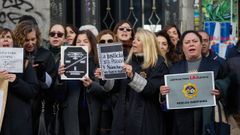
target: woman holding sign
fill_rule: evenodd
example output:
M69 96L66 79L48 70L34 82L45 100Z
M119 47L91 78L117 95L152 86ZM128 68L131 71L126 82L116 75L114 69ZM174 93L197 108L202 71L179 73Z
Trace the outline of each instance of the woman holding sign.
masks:
M180 40L185 57L185 59L173 65L170 70L170 74L186 73L193 72L213 71L215 80L218 79L222 79L224 76L220 65L216 62L211 60L204 57L203 58L201 53L202 45L202 39L200 35L195 31L187 31L185 32L184 32ZM207 131L206 127L213 119L212 115L213 113L213 107L203 107L205 108L201 108L179 109L173 110L173 130L172 130L174 135L206 135ZM163 98L167 93L171 92L170 88L167 86L161 86L160 88L160 92ZM221 87L222 86L216 85L217 89L212 90L210 94L217 96L217 98L220 97L222 92L219 91Z
M23 64L24 68L23 73L10 73L10 72L6 70L0 69L0 79L1 85L4 80L8 80L8 88L7 92L8 93L4 93L0 85L1 93L3 94L1 97L1 103L6 103L5 114L1 107L1 116L3 112L4 114L3 121L1 130L0 134L3 135L33 135L32 128L32 119L31 104L31 100L36 96L38 89L37 91L38 82L37 78L36 73L33 68L31 63L27 60L24 60ZM12 48L13 46L13 35L11 31L12 30L6 29L5 28L1 31L0 36L0 47L5 47ZM5 94L7 94L7 100L3 102L3 98ZM4 48L0 48L2 49L0 50L4 52Z
M160 108L160 104L158 99L159 93L158 89L164 82L164 75L168 73L168 70L163 58L159 55L157 41L156 36L150 31L139 28L137 31L133 41L132 47L125 65L123 67L127 75L126 79L111 81L106 81L105 86L106 90L112 90L112 92L119 92L118 100L114 109L113 117L112 130L111 135L164 135L164 129L162 113ZM95 74L98 78L101 74L100 70L96 70Z
M77 35L76 46L87 46L89 58L88 61L89 68L88 72L89 72L88 76L84 76L82 80L73 80L61 81L65 84L63 86L65 93L65 100L63 104L63 120L65 135L96 135L98 131L99 125L101 106L101 101L106 93L102 89L102 88L98 83L94 81L95 79L93 72L97 66L96 38L91 31L87 30L81 30ZM59 75L65 74L65 68L63 64L59 68Z
M108 97L105 98L103 102L101 112L100 125L99 130L101 135L109 135L111 130L112 119L114 102L117 96L117 95L112 96L111 94L108 94ZM113 43L117 41L115 34L110 30L106 29L101 31L100 32L97 37L97 39L98 45L105 44L109 44Z

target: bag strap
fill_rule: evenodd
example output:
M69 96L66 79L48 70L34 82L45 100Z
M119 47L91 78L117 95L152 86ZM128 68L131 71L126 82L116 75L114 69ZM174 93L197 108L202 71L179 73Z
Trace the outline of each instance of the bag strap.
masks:
M214 118L215 122L220 122L227 123L227 121L224 109L222 103L219 101L217 101L217 104L214 108Z
M29 62L29 61L30 60L25 60L24 67L25 70L28 66Z

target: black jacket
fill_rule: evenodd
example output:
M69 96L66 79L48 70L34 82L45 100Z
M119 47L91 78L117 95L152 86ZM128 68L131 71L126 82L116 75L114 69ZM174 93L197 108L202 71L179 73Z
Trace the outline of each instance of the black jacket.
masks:
M55 63L54 58L50 51L44 48L40 47L39 47L32 53L26 53L26 57L34 63L35 65L38 64L38 66L34 67L35 71L36 71L39 85L39 90L37 95L32 101L33 120L33 124L34 134L37 134L39 126L39 119L41 112L42 106L42 102L44 98L45 101L45 106L44 111L45 109L45 120L47 127L50 120L51 122L52 116L52 105L55 100L55 98L53 86L57 73L57 67ZM52 81L52 83L50 87L45 83L46 75L47 72L50 77L51 77Z
M63 85L62 88L64 88L65 94L65 100L62 105L63 111L63 122L65 135L80 135L80 121L83 119L88 119L85 121L89 121L90 131L90 135L97 135L97 130L99 127L100 116L100 112L102 107L102 101L105 97L106 93L103 89L102 85L101 87L95 80L89 88L84 87L82 82L79 80L70 80L68 81L63 81ZM80 116L79 113L79 109L80 103L84 103L81 100L85 98L86 100L88 117ZM93 74L95 70L96 66L93 62L92 56L89 60L89 76L93 81L94 79Z
M206 127L213 119L212 117L213 111L212 107L206 107L204 108L197 108L201 113L202 117L198 120L200 120L198 124L199 126L200 124L201 129L194 129L194 127L193 120L191 116L193 116L193 111L197 109L183 109L173 110L173 135L193 135L196 130L198 130L197 134L206 135ZM209 71L213 71L214 73L214 79L222 79L225 77L224 74L223 70L219 63L210 59L203 57L200 63L199 67L198 72ZM187 73L188 71L187 65L187 61L185 60L183 60L173 65L170 70L170 74ZM215 88L221 90L221 88L217 86Z
M164 131L163 124L163 119L162 112L160 108L159 98L159 87L164 84L164 74L167 74L168 72L167 66L165 64L163 58L159 57L156 66L151 68L143 69L142 70L141 65L143 61L143 57L137 57L133 56L131 64L135 73L134 77L139 75L143 75L139 78L146 83L142 89L134 89L130 84L133 80L129 79L129 78L121 80L115 80L115 84L113 90L119 92L119 94L113 114L112 132L110 133L113 135L162 135ZM136 86L141 85L138 81Z
M45 83L45 76L46 78L45 72L46 72L50 75L52 79L55 79L56 77L56 69L57 69L53 56L50 51L44 48L38 47L35 51L30 53L26 52L25 55L25 57L35 65L38 65L33 68L36 70L38 79L39 80L39 84L42 90L43 89L48 89L48 87Z
M239 113L240 111L240 69L239 71L240 63L240 58L238 55L237 57L233 57L227 60L227 62L229 66L229 71L230 71L229 75L230 81L231 82L230 85L228 92L227 99L227 107L229 112L232 113Z
M30 64L29 63L27 67L22 74L17 74L16 80L12 83L9 83L7 99L5 113L4 117L1 131L1 135L33 135L32 128L32 118L31 101L36 95L38 92L38 83L36 75L36 72L35 72Z
M227 48L226 55L226 59L229 59L236 56L240 56L240 46L236 46L238 45L232 47L228 49Z
M224 74L228 74L228 65L225 60L226 59L224 59L218 55L214 52L210 50L209 55L206 57L208 58L219 63L223 70Z

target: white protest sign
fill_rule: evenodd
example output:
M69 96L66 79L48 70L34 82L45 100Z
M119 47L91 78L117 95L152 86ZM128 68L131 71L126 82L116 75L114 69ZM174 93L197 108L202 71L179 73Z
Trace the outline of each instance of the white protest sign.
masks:
M0 47L0 69L3 70L7 70L8 72L15 73L22 73L23 71L23 63L24 53L23 48L9 48L3 47L5 48Z

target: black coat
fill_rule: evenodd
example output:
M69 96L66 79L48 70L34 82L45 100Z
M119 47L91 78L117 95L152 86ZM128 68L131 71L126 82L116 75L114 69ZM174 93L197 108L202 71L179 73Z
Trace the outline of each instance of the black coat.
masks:
M39 120L42 109L42 104L43 98L45 101L45 109L44 107L45 113L45 121L41 123L43 123L43 125L46 121L46 127L47 127L49 122L52 120L52 116L53 112L52 109L52 105L55 100L54 95L54 91L53 87L51 87L53 84L57 74L57 67L55 63L54 58L50 51L44 48L40 47L39 47L32 53L26 54L26 58L27 56L34 64L38 64L38 66L34 67L35 71L36 71L39 84L39 90L37 95L32 101L33 120L33 124L34 134L37 134L39 129ZM52 79L52 83L50 87L45 83L46 72L49 74Z
M189 116L193 115L193 111L197 109L179 109L177 110L173 110L173 127L174 127L173 131L173 135L194 135L194 131L195 133L196 131L196 129L193 128L193 120ZM203 57L200 63L199 67L198 72L209 71L213 71L215 80L218 79L223 79L224 77L224 73L222 68L219 63L210 59ZM213 111L212 113L213 109L212 107L207 107L203 108L196 108L199 109L202 113L201 112L202 117L200 118L199 125L203 128L197 130L200 130L198 133L204 135L206 134L206 125L210 123L213 119L212 117ZM179 62L175 64L174 64L170 70L170 74L187 73L188 71L187 65L187 61L185 60L183 60ZM218 88L216 85L217 89L219 89L221 88Z
M56 66L56 64L54 60L54 58L51 52L48 50L44 48L40 48L42 47L38 48L34 54L33 53L34 57L34 61L37 62L41 62L43 70L47 72L51 77L55 77L57 75L55 74L57 69Z
M240 46L234 45L236 46L230 47L232 48L227 49L226 54L226 59L229 59L236 56L240 56Z
M25 53L25 57L34 64L36 65L37 64L39 66L35 66L34 69L36 70L38 79L39 80L39 84L42 90L43 89L48 89L48 87L45 83L45 76L46 78L45 72L46 72L50 75L53 80L52 82L54 82L55 77L56 79L57 71L58 67L57 67L53 56L50 51L44 48L40 47L33 52L31 53Z
M102 107L102 101L105 97L106 93L103 89L98 83L94 81L91 86L91 87L87 88L83 86L83 84L80 80L74 81L69 80L71 81L65 81L62 88L65 88L65 99L62 106L63 106L63 122L65 135L81 135L80 132L80 125L79 121L81 121L81 119L88 119L90 128L90 135L97 135L97 130L99 127L100 116L100 112ZM89 118L81 117L79 114L79 103L80 97L86 97ZM89 64L89 76L93 81L94 79L93 74L95 70L95 64L94 64L92 59L90 57Z
M12 83L9 83L7 99L5 113L4 117L1 131L1 135L33 135L32 122L31 100L37 94L38 90L38 83L36 75L36 73L30 65L30 64L28 64L29 66L23 71L25 72L21 74L17 74L16 80Z
M229 72L230 85L228 92L227 99L227 107L229 112L232 113L239 113L240 111L240 69L239 71L240 63L240 56L235 56L237 57L233 57L227 60L228 66L229 64L229 68L230 74Z
M137 92L132 88L128 84L132 81L129 78L121 80L115 80L115 84L112 90L116 90L119 94L113 114L112 132L110 133L113 135L162 135L164 131L163 125L163 121L162 112L160 109L159 96L159 87L164 84L164 74L167 74L168 72L167 66L165 64L163 58L159 58L156 65L154 67L143 70L140 65L144 62L142 57L137 57L133 56L131 64L135 73L134 77L137 74L143 74L142 80L143 78L147 82L142 91L141 92Z
M68 89L66 101L63 104L63 119L64 129L65 135L80 135L80 127L79 120L82 119L87 119L80 116L79 115L79 99L81 91L85 91L86 93L87 104L88 108L90 128L90 135L96 135L97 133L97 128L99 128L99 124L101 107L101 99L98 98L98 93L101 97L101 93L105 93L96 82L93 83L90 89L88 89L84 88L82 82L78 81L70 81L72 82L67 84L75 87L67 87L72 89Z
M227 74L228 72L228 65L226 61L224 60L226 59L224 59L214 52L210 50L209 55L206 57L214 61L218 62L223 70L224 74Z

